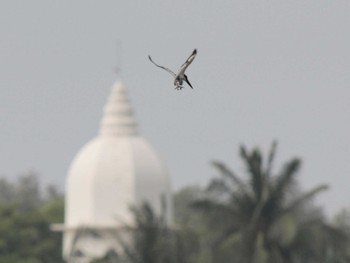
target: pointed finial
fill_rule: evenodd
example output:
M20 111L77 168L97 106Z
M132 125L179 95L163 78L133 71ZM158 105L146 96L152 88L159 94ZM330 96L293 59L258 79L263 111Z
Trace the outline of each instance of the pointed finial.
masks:
M123 84L119 81L116 81L112 88L112 90L107 102L104 108L104 114L101 122L100 131L100 136L134 136L138 134L137 127L132 108L127 96L127 94Z

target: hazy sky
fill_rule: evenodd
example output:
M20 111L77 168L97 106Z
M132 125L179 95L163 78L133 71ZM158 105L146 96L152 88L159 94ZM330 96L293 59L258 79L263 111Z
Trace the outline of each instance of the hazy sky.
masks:
M305 190L322 183L330 183L331 189L316 200L332 213L350 204L350 2L346 0L288 0L232 1L192 0L115 1L63 0L58 1L36 0L26 1L2 0L0 6L0 174L12 178L28 171L37 171L44 182L56 183L63 187L71 160L83 145L97 135L103 107L116 76L113 70L119 64L122 68L122 78L134 106L141 133L164 159L171 174L174 189L189 184L203 184L216 173L209 164L211 160L222 160L239 173L244 171L238 155L238 145L259 146L266 151L274 138L279 142L277 166L295 156L302 158L304 164L298 178ZM183 63L194 47L198 49L198 56L188 70L188 75L194 89L173 90L171 75L155 67L147 59L148 53L159 63L175 69Z

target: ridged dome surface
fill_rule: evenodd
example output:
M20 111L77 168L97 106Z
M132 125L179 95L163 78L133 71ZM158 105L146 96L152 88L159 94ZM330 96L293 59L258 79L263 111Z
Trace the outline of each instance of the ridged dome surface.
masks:
M104 109L104 115L101 123L100 132L101 135L114 136L126 136L137 135L137 125L134 116L133 111L128 98L126 92L124 85L118 81L113 85L111 94Z

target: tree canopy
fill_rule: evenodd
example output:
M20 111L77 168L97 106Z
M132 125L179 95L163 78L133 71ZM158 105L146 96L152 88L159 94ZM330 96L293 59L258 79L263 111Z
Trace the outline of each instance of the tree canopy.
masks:
M0 191L0 262L9 263L57 263L62 262L61 242L61 235L50 230L50 224L56 222L62 222L63 218L63 195L56 191L57 195L42 194L38 178L35 174L22 175L16 182L10 182L5 179L0 179L0 189L6 191Z
M276 143L274 143L265 159L258 148L249 151L243 146L240 150L240 156L246 168L245 180L222 162L216 161L212 163L219 173L219 177L213 179L207 189L208 195L204 198L195 202L194 207L200 211L206 219L213 238L211 243L213 262L221 262L229 260L233 262L264 263L269 262L275 263L291 262L325 262L325 256L323 248L335 249L334 242L330 238L342 233L327 227L320 211L311 205L310 199L324 190L328 189L328 185L320 185L306 192L302 192L298 187L296 177L302 163L297 157L286 162L278 171L274 172L274 159L276 151Z
M265 157L259 148L248 149L241 147L239 153L245 168L244 173L239 175L225 163L218 161L211 162L218 175L211 180L206 188L195 186L186 186L174 194L174 224L168 225L163 214L156 214L148 203L130 208L134 218L134 224L125 226L121 233L104 233L115 239L120 246L118 251L108 251L102 258L96 259L92 263L215 263L219 262L274 263L343 263L350 262L350 213L344 209L331 223L324 217L321 210L313 204L312 199L322 192L328 189L328 185L322 184L303 192L298 183L298 173L301 167L301 159L293 158L276 168L275 159L277 144L273 143ZM36 174L26 174L13 183L5 179L0 179L0 262L9 263L57 263L62 262L61 255L62 242L61 235L50 230L50 224L63 222L64 196L55 186L47 186L44 192ZM83 228L76 236L76 241L85 235L97 235L96 230ZM72 262L80 256L72 253ZM74 244L78 243L73 241L72 252L74 252Z

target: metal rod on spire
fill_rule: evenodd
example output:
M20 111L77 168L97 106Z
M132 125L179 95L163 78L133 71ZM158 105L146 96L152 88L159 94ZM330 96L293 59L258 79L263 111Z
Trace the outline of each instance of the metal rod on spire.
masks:
M121 76L122 70L122 41L121 39L117 39L116 44L116 66L114 68L114 72L117 76Z

